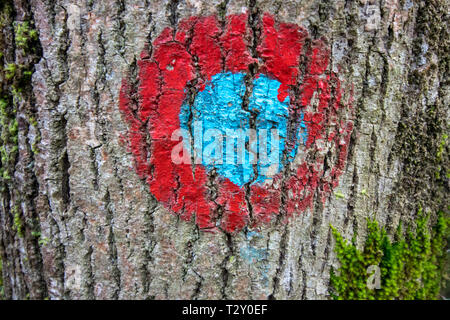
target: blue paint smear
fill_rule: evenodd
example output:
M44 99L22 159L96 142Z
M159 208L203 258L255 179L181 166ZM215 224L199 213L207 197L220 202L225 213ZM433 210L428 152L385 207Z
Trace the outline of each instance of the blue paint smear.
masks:
M269 253L267 248L257 248L250 243L253 238L263 238L263 236L257 232L253 231L248 231L246 234L246 243L240 248L239 253L240 257L249 265L255 267L259 272L262 277L263 282L265 286L268 286L268 279L269 265L268 261Z
M192 106L187 102L182 105L179 117L186 149L192 151L190 143L190 137L192 133L194 140L194 148L198 155L202 156L201 163L209 170L216 168L217 173L241 187L247 183L262 183L273 175L281 171L283 167L283 154L286 144L288 128L289 106L290 101L288 96L282 103L277 99L280 82L262 75L254 80L252 94L249 100L248 110L244 110L242 106L245 90L244 73L217 73L206 86L204 90L198 93ZM288 151L287 161L293 161L300 141L305 144L307 139L307 130L301 113L293 140L297 142ZM250 129L251 112L257 114L255 122L257 139L251 144L246 130ZM238 141L247 141L251 152L245 148L241 154L237 151ZM277 144L271 135L271 129L278 129L279 140ZM224 137L221 141L212 137L211 134L220 133ZM265 153L263 139L259 138L267 132ZM226 159L227 147L235 152L228 152L233 156ZM256 165L256 176L253 167L254 161ZM238 155L242 155L241 160L238 164ZM268 155L265 162L263 154ZM258 154L255 162L254 153Z

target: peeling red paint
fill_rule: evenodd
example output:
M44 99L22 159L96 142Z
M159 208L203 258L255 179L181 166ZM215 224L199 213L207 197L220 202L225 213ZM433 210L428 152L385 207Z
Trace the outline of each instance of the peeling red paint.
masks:
M281 23L277 25L273 17L266 13L263 18L262 44L258 48L258 53L264 61L261 71L273 76L283 84L280 86L278 100L283 101L287 97L289 88L296 84L299 71L300 58L305 39L307 34L305 29L293 24Z
M123 80L120 95L120 109L129 127L127 139L129 149L135 160L135 169L139 177L146 180L152 193L159 202L186 221L194 218L200 229L213 231L219 228L230 233L242 229L250 223L252 227L268 222L281 213L286 213L285 218L305 210L312 205L316 192L324 200L338 183L338 179L344 170L350 136L353 129L352 121L339 118L339 110L351 108L350 103L345 104L342 100L342 86L337 75L328 71L329 52L323 40L314 40L306 49L307 30L294 24L278 23L270 14L264 14L261 25L262 35L256 50L259 59L252 57L250 49L252 38L247 14L226 16L224 31L215 16L189 18L180 22L176 31L167 27L153 43L151 56L145 49L138 63L138 88L133 88L132 81ZM304 162L287 174L280 173L275 176L271 185L251 184L249 200L253 211L250 215L244 190L225 178L218 177L217 197L213 200L207 187L209 176L202 165L174 164L171 160L171 151L178 141L171 141L172 132L180 127L179 115L181 106L185 98L185 90L188 83L195 83L197 90L201 90L211 77L220 72L246 72L252 63L257 63L261 72L281 82L277 97L281 102L290 94L293 110L302 110L308 133L306 152L315 152L320 150L318 139L331 144L337 155L336 163L327 165L331 168L323 173L324 160L319 157L312 163ZM301 67L302 61L306 64L304 75ZM282 200L283 191L287 195L284 204ZM312 104L313 96L319 102Z
M248 50L249 44L246 39L250 38L249 33L250 33L249 28L247 25L248 18L247 14L242 14L238 15L232 15L227 17L225 33L220 40L224 51L225 65L225 70L230 71L235 73L241 71L247 71L250 64L257 62L257 59L253 58Z

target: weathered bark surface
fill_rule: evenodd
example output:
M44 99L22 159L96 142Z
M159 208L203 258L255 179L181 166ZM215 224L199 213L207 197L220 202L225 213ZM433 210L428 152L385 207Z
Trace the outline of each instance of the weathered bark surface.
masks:
M244 299L328 299L329 266L337 266L330 229L330 223L350 239L357 231L358 244L364 240L367 217L374 217L391 232L402 221L408 222L414 220L418 204L433 212L448 205L447 148L442 157L437 156L443 133L447 131L449 115L448 58L448 1L379 0L341 1L195 1L142 1L136 0L84 1L16 0L14 19L18 21L33 17L43 52L33 75L32 89L17 106L19 151L11 181L5 181L1 195L0 228L0 251L3 264L5 298L20 298L83 299L175 299ZM200 232L194 223L183 221L163 208L150 193L148 185L133 170L134 160L122 138L128 130L117 105L122 79L131 69L146 44L151 42L167 26L176 27L179 20L189 16L217 14L221 16L246 11L258 22L263 12L269 12L280 20L304 26L312 37L327 39L331 50L330 70L338 70L342 83L353 90L355 121L345 170L336 189L343 197L331 194L323 204L318 197L311 208L293 218L289 224L275 223L261 229L260 237L248 238L244 232L233 234ZM267 257L254 263L242 256L242 249L267 250ZM24 224L22 238L14 227L13 210L19 210ZM4 62L20 62L23 58L19 50L10 47ZM3 29L4 41L10 42L6 36L12 31ZM37 127L30 120L30 111L36 117ZM31 233L40 230L40 241ZM36 142L38 153L30 151Z

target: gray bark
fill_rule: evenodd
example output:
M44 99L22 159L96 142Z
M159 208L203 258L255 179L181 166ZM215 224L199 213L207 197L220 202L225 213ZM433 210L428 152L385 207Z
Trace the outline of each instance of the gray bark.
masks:
M414 221L419 203L432 213L448 205L448 146L443 157L436 157L443 133L448 131L449 112L448 61L448 1L379 0L339 1L294 0L284 1L111 0L107 1L32 0L28 3L16 0L13 19L19 21L29 17L34 20L42 50L38 52L30 90L17 106L19 152L15 161L11 181L2 181L0 216L0 251L3 264L5 298L98 299L328 299L330 266L338 267L334 252L330 223L349 239L357 232L357 244L363 244L367 217L374 217L391 232L402 222ZM326 38L332 51L331 69L340 66L343 84L354 87L353 93L356 116L346 167L336 191L344 194L343 198L330 195L324 204L316 198L312 208L296 216L289 224L275 223L263 228L260 237L249 240L243 232L230 236L199 231L194 223L182 221L157 202L133 168L133 158L120 138L127 133L127 126L119 111L118 98L121 82L146 44L154 40L166 26L175 26L185 16L240 13L246 9L259 20L263 12L273 13L280 21L295 23L305 27L313 38ZM252 264L240 256L240 250L249 246L256 249L268 249L267 260ZM14 208L18 208L23 222L24 236L20 237L14 225ZM22 52L10 50L4 63L22 61ZM34 126L29 119L31 112L38 123ZM41 242L31 233L39 230ZM39 152L30 152L35 143Z

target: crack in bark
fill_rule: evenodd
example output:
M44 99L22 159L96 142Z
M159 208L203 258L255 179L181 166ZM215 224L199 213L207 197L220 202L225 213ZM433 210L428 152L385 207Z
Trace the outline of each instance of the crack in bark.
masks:
M253 63L248 66L248 73L244 76L245 92L242 101L242 109L250 114L249 121L249 128L250 130L249 141L245 141L245 149L249 154L254 154L255 159L258 155L252 152L250 144L254 142L257 137L252 136L256 133L256 119L260 111L249 109L250 97L252 96L253 92L254 81L258 72L259 67L257 63ZM260 40L261 30L261 14L256 2L256 0L250 0L249 3L248 26L250 26L252 43L248 48L251 54L252 58L258 59L259 55L257 49ZM253 213L253 208L251 202L251 185L258 177L257 163L252 164L253 172L253 177L251 180L244 184L246 206L249 214L249 225L252 225L254 220Z
M113 280L114 278L116 288L114 290L112 294L112 299L119 299L120 295L121 285L121 272L119 266L118 260L118 256L116 242L114 230L114 214L111 208L111 202L109 190L107 190L104 201L105 201L106 211L106 222L109 227L108 240L108 248L109 260L111 264L112 271Z
M234 254L234 247L233 240L231 235L227 233L224 233L226 238L226 243L228 250L227 254L225 256L221 264L221 266L222 272L221 270L222 282L223 284L221 290L222 299L229 299L227 292L227 288L229 284L230 276L232 276L228 270L227 265L231 258Z
M144 215L145 228L144 233L145 238L149 239L149 243L143 243L144 253L144 259L142 264L140 268L141 272L141 276L143 285L142 292L148 299L149 293L151 278L151 273L149 269L150 264L152 263L154 259L152 253L156 245L156 239L154 238L155 226L154 218L153 216L155 212L157 207L156 202L149 193L148 196L148 208Z
M350 192L347 205L347 210L346 214L344 218L344 228L346 228L350 219L355 220L354 213L355 206L356 202L357 192L357 187L359 180L358 171L358 167L354 166L352 179L352 183L350 187Z
M280 253L278 261L278 265L275 274L273 278L273 288L272 292L268 297L269 300L275 300L279 291L281 290L281 277L284 270L285 264L287 245L290 230L289 229L288 225L286 224L283 229L284 229L281 236L280 247L279 251Z

